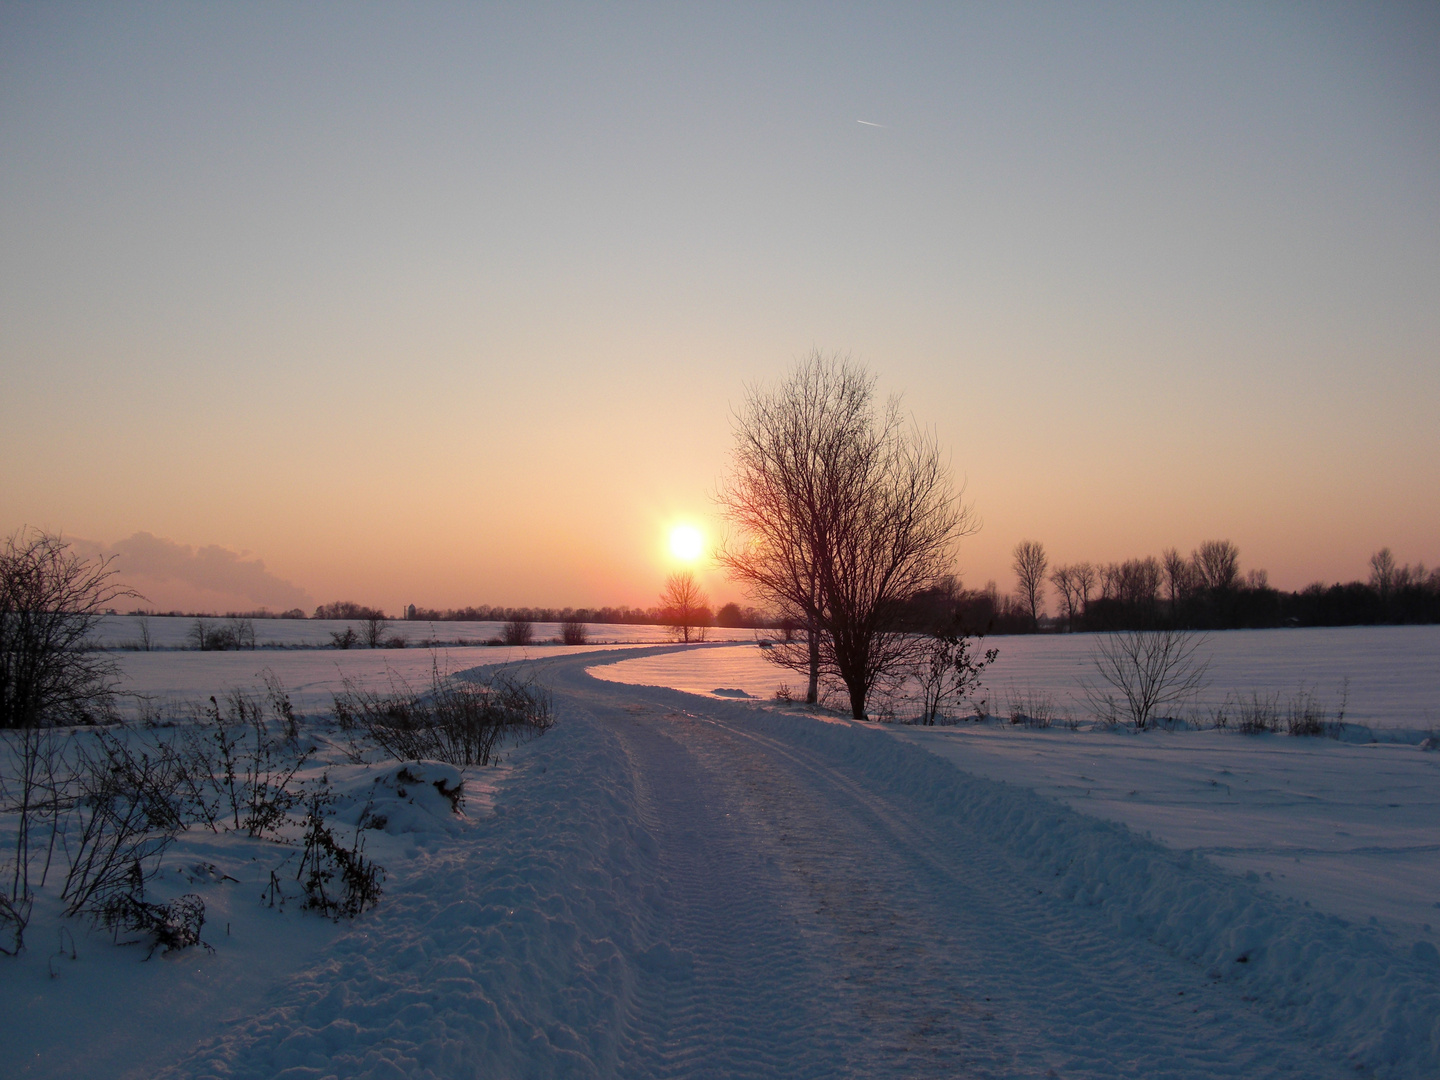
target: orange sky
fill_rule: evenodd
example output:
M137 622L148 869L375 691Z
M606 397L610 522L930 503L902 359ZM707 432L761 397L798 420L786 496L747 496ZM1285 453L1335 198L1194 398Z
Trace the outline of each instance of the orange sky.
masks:
M1440 70L1434 7L1275 9L1139 6L746 11L720 6L572 10L564 21L520 10L417 6L409 11L55 6L0 12L0 530L36 525L124 553L156 607L305 607L342 597L382 606L653 604L670 569L665 532L681 518L715 530L710 494L727 467L730 409L813 347L851 352L940 436L985 527L960 552L966 584L1011 583L1009 550L1022 537L1044 541L1054 561L1121 559L1227 537L1280 587L1364 577L1369 553L1387 544L1401 561L1440 564ZM715 601L744 598L710 575Z

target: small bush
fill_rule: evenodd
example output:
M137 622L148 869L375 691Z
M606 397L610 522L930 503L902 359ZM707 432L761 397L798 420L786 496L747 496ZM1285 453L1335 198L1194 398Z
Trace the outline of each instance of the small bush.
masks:
M1050 695L1040 692L1020 692L1011 690L1008 710L1008 718L1011 725L1042 729L1049 729L1055 721L1056 711L1053 699Z
M529 619L516 618L505 623L502 634L504 644L510 646L519 646L530 645L533 640L533 625Z
M205 920L204 900L196 894L187 894L163 905L144 900L143 878L137 865L132 876L131 890L114 894L106 900L97 915L97 923L109 929L117 942L120 932L140 932L148 935L151 942L147 960L161 947L167 953L199 944L213 952L200 936Z
M340 725L359 729L392 758L399 761L433 759L459 766L490 764L505 738L527 738L542 734L553 725L553 709L548 692L536 683L499 672L472 680L445 679L433 665L431 686L427 692L417 693L398 679L386 694L363 690L347 682L342 693L335 696L335 714Z
M569 646L578 646L587 644L587 627L583 621L571 618L563 621L561 625L561 644Z
M319 912L336 921L343 917L355 917L378 902L384 877L384 870L363 855L363 828L357 829L354 843L348 849L338 841L329 827L325 810L331 798L326 790L312 793L305 823L304 848L296 879L301 882L306 897L303 908Z
M330 635L332 647L347 650L355 647L359 644L360 639L353 627L348 626L342 631L332 631Z

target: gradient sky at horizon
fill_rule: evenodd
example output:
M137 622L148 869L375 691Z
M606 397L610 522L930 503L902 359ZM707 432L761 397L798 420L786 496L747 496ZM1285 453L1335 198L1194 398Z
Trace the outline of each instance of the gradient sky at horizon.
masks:
M31 525L153 560L146 592L159 607L239 607L348 598L382 606L653 604L668 571L666 528L681 519L716 528L710 494L726 469L731 409L813 347L851 353L940 436L985 527L960 548L965 583L1011 585L1010 550L1021 537L1044 541L1054 561L1121 559L1228 537L1281 587L1365 577L1368 554L1386 544L1402 562L1440 561L1440 5L700 5L2 4L0 17L0 532ZM712 574L715 601L744 597Z

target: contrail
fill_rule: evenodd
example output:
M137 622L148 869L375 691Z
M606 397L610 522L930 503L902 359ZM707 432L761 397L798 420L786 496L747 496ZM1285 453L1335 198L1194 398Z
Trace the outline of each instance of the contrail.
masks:
M867 121L861 119L857 119L857 123L868 126L883 128L885 125L880 124Z

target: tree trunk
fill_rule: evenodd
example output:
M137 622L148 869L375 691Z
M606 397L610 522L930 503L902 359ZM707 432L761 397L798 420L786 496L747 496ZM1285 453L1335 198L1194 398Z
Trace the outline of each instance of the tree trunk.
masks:
M809 659L809 675L806 698L806 704L816 704L818 700L819 644L819 635L815 617L812 612L809 618L809 623L807 628Z

